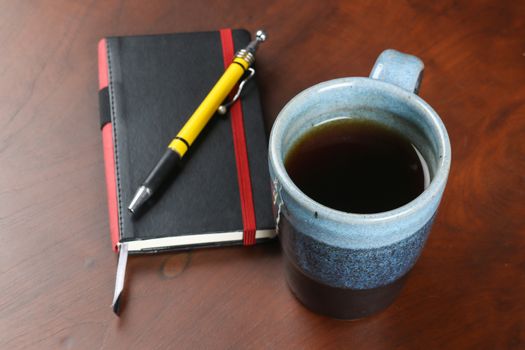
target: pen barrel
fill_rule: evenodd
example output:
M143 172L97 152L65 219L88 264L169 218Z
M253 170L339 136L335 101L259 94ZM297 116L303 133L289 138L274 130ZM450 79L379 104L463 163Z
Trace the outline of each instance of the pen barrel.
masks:
M249 66L249 63L240 58L235 58L211 90L186 123L168 147L175 151L183 158L184 155L211 118L216 112L218 108L235 86L243 75L245 71Z
M178 153L168 148L159 161L152 170L142 185L148 188L153 192L157 191L158 189L166 179L172 178L174 173L180 168L182 160Z

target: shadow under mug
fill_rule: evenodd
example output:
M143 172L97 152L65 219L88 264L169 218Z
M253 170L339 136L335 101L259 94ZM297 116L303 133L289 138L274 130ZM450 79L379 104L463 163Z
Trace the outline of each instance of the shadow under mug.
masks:
M369 78L342 78L321 83L307 89L292 99L279 114L272 128L269 144L269 165L273 191L275 217L283 252L288 285L297 298L311 310L337 318L348 319L360 318L382 310L392 303L401 289L404 279L420 255L428 235L446 184L451 161L451 147L445 127L436 112L416 94L418 90L423 70L423 63L416 57L387 49L378 57ZM373 120L396 130L407 137L423 155L429 167L431 182L417 198L398 208L385 212L370 214L352 214L329 208L308 197L292 182L285 169L284 160L292 145L303 135L318 124L341 117Z

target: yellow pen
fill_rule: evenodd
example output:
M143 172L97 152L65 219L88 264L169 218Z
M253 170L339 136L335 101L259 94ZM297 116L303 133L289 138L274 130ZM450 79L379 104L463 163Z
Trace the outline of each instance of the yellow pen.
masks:
M197 108L176 136L170 143L166 151L159 161L151 171L145 180L136 192L127 209L133 214L137 213L140 209L160 187L165 180L180 166L183 157L198 136L215 113L225 114L227 106L237 99L244 84L251 77L255 71L250 67L253 63L255 59L254 55L257 48L260 43L266 40L266 33L260 29L256 34L256 38L245 47L237 52L232 62L202 102ZM239 89L232 101L225 105L221 105L248 69L249 75L244 81L239 84Z

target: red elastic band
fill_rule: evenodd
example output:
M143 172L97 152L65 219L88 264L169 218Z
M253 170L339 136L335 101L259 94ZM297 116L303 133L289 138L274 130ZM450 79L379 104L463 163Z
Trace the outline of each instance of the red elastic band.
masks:
M243 245L255 245L256 222L249 165L248 158L242 108L238 99L230 108L231 121L235 154L242 215L243 223ZM226 70L234 58L234 47L232 33L231 29L220 29L220 36L221 38L224 66Z

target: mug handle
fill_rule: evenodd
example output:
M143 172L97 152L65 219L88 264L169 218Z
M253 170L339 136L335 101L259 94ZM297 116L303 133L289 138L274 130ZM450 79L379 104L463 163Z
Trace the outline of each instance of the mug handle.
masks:
M382 52L377 59L369 77L372 79L381 80L398 86L414 94L418 94L423 74L424 66L423 62L415 56L402 53L393 49L389 49Z

